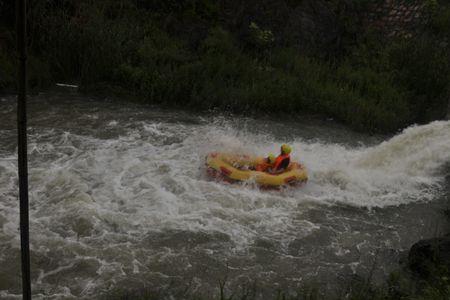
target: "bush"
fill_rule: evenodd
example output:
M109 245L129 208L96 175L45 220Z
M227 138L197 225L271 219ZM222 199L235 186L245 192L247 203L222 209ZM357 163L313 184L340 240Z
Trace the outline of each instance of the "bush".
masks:
M16 72L17 66L13 58L0 48L0 92L10 89L15 88L16 86Z
M233 2L234 8L246 10L231 21L222 19L230 14L219 7L231 9L224 2L213 0L153 1L106 0L98 1L69 1L39 1L31 3L30 16L30 82L32 86L46 86L51 80L79 82L83 90L92 91L99 87L117 86L149 101L161 104L191 106L204 109L216 107L242 112L320 113L332 117L360 130L379 131L394 131L415 122L426 122L445 115L449 95L450 69L449 28L450 4L443 1L430 1L429 9L433 19L428 30L423 35L407 40L389 40L376 32L364 31L358 14L367 9L368 1L327 0L327 6L336 13L340 38L337 52L325 58L321 55L312 55L294 50L290 44L280 44L283 38L281 30L284 20L271 20L286 15L286 9L301 5L299 0L265 6L257 13L258 24L247 19L246 3ZM0 51L0 89L15 86L15 64L3 47ZM246 27L246 34L242 34L242 27ZM432 8L438 2L439 9Z
M395 75L396 83L409 91L408 102L406 104L411 110L413 114L411 121L421 123L445 117L449 94L450 70L450 62L446 50L440 48L434 41L425 38L421 39L401 41L393 44L388 51L389 51L391 66Z
M16 49L4 48L0 47L0 92L6 93L10 93L15 91L17 87L17 82L18 58ZM48 64L40 59L33 55L28 55L27 65L28 67L28 88L32 90L45 88L49 86L52 80L50 74Z

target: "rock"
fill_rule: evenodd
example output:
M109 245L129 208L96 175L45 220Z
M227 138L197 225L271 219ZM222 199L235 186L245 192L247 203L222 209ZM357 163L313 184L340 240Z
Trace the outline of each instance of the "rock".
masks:
M443 237L419 241L412 246L409 252L408 259L408 264L410 269L421 277L426 278L433 274L433 271L438 267L445 267L450 270L450 234Z

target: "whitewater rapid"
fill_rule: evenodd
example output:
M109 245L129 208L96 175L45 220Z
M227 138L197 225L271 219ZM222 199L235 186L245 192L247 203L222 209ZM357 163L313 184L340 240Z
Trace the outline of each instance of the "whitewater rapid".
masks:
M387 252L405 250L413 238L431 234L426 228L438 214L433 208L448 191L446 177L450 160L450 121L438 121L425 125L410 127L391 138L378 138L374 141L352 133L341 132L342 138L320 136L327 130L285 122L175 112L137 105L127 105L80 98L58 98L39 97L32 102L29 136L30 226L33 278L36 296L46 298L92 298L123 285L139 287L143 285L167 286L172 279L187 283L189 277L198 290L215 291L214 283L231 265L236 275L235 282L253 276L268 285L273 281L283 286L319 276L328 281L331 272L350 273L367 269L376 252L387 250L385 260L389 261ZM206 154L212 151L221 151L262 155L276 151L282 142L293 146L293 160L303 162L311 175L308 184L300 189L288 188L281 191L262 191L252 184L232 185L214 181L206 176L204 163ZM14 102L8 98L1 101L0 116L5 122L0 125L1 142L0 155L0 265L7 267L0 269L0 299L20 294L18 252L20 246L18 232L17 171L14 122ZM406 236L411 225L420 228L413 237ZM264 262L269 254L275 256L278 261ZM416 208L430 207L422 216ZM415 215L418 223L408 219Z

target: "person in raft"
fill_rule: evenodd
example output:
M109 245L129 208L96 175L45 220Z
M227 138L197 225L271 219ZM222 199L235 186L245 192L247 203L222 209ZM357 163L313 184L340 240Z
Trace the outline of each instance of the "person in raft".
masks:
M271 168L272 168L276 158L274 154L270 153L267 158L264 159L264 161L256 166L256 171L267 172L269 172Z
M269 155L265 160L263 163L259 164L256 168L257 171L268 172L268 173L277 174L282 172L286 170L288 167L290 163L290 154L292 150L290 146L286 144L283 144L280 149L280 153L281 152L279 156L275 158L273 154L269 154Z

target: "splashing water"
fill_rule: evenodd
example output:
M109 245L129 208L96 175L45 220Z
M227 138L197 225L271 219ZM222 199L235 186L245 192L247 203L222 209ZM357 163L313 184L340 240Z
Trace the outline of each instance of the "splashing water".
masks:
M265 288L298 286L309 279L322 280L326 286L336 280L336 276L366 271L377 257L381 261L380 274L387 272L392 261L416 239L434 234L429 228L439 217L438 210L448 189L445 177L450 159L450 121L442 121L411 127L389 140L377 143L368 138L336 127L308 122L263 120L199 115L107 101L102 102L73 96L44 96L31 100L29 153L30 165L30 220L33 279L36 297L45 298L94 298L118 287L167 286L172 282L191 285L193 290L207 294L214 290L218 279L225 274L232 274L231 286L239 284L245 278L255 279ZM224 151L263 155L276 151L282 142L289 142L294 148L293 159L303 162L309 170L310 180L304 188L278 191L262 191L251 185L229 185L209 179L205 174L204 157L210 151ZM13 98L1 99L0 118L6 121L0 125L0 265L7 267L0 269L0 298L20 295L17 181Z

